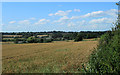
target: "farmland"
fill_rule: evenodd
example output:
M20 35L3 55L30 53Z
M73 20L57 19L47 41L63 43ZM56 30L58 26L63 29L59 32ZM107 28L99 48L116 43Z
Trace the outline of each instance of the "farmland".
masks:
M7 43L2 45L2 57L3 67L2 69L3 73L56 73L73 72L80 72L82 67L82 63L88 62L87 61L89 56L96 46L97 46L98 42L90 39L91 40L82 41L78 42L68 41L55 41L51 43L33 43L17 44L11 43L13 44Z

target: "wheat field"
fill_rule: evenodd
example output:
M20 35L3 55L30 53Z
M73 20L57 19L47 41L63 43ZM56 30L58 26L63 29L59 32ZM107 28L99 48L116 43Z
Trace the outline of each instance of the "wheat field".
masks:
M42 43L18 44L3 44L2 47L2 64L3 62L2 68L2 72L5 73L61 73L68 72L72 73L76 72L80 72L80 71L82 67L82 63L88 62L87 61L89 56L96 46L97 46L98 42L96 41L82 41L78 42L68 41L70 42L64 41L56 41L58 42L46 43Z

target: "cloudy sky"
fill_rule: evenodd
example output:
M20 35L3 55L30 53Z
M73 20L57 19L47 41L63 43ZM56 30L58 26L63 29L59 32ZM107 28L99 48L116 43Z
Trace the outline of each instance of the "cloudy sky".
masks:
M2 31L7 32L11 32L15 31L19 32L24 31L54 31L52 30L61 31L103 31L111 29L112 26L113 28L113 22L115 22L117 17L117 8L118 8L115 4L115 2L6 2L2 4Z

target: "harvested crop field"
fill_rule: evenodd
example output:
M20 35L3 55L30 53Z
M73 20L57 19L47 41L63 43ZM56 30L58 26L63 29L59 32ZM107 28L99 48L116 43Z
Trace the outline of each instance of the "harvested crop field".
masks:
M3 73L37 73L56 73L73 72L80 72L80 70L82 67L82 63L88 62L87 61L88 57L97 45L98 42L96 41L86 41L76 42L68 41L70 42L62 41L57 41L59 42L47 43L42 43L24 44L3 44L2 47L2 56L3 68L2 66Z

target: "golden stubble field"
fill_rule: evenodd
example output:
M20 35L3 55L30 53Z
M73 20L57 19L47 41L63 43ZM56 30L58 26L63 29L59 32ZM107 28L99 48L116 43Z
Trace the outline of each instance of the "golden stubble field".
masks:
M85 41L77 42L69 41L71 42L61 41L57 41L59 42L47 43L41 43L23 44L3 44L2 47L2 64L3 62L2 68L3 66L2 71L4 73L56 73L73 72L80 72L80 71L82 67L82 63L88 62L87 61L89 56L96 46L97 46L98 42L96 41Z

